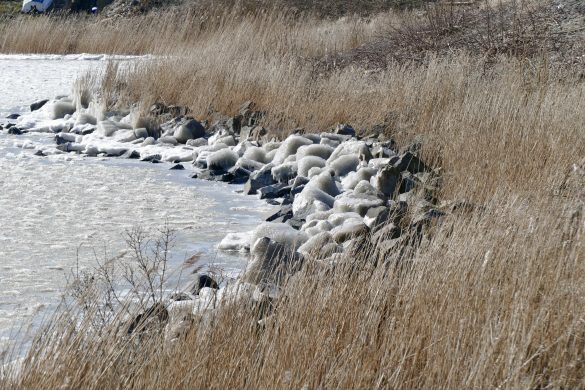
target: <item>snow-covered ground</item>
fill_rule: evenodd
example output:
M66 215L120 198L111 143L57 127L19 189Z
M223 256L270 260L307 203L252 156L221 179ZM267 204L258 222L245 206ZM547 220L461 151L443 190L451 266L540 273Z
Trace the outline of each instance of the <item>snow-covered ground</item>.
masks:
M0 349L17 339L35 314L46 315L58 301L67 276L80 258L82 268L94 266L94 249L98 256L116 255L124 248L123 233L130 227L157 228L167 221L178 233L171 264L178 268L186 258L202 252L201 263L213 263L230 273L236 273L244 267L246 260L241 255L216 252L216 246L227 233L250 231L272 209L257 198L236 194L237 186L190 179L185 171L169 171L169 164L155 164L119 159L97 159L57 155L46 158L35 157L27 145L54 144L53 134L32 133L16 136L0 133L0 260ZM104 63L105 56L18 56L0 55L0 119L12 113L26 113L30 103L36 100L71 93L71 87L76 77L87 71L97 71ZM121 58L134 61L139 59Z

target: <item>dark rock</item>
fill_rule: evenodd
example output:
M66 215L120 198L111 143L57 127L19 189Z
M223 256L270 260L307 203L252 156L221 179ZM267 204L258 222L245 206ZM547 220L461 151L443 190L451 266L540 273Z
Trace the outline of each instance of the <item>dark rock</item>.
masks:
M121 157L130 152L128 151L130 150L121 150L114 153L108 153L107 152L106 157ZM68 146L70 149L71 143ZM68 150L71 151L71 150L72 149Z
M189 294L182 292L176 292L172 294L171 293L170 299L174 301L188 301L192 300L192 298Z
M159 154L152 154L154 155L149 155L141 159L140 161L148 162L152 162L154 160L159 160L159 162L162 158L163 157Z
M258 191L260 195L260 199L273 199L283 197L291 192L291 187L283 183L279 183L260 188Z
M195 173L192 176L191 174L191 178L195 179L206 180L214 180L214 175L207 170L203 170L203 171Z
M242 117L240 116L236 116L230 118L226 120L225 125L230 132L236 133L236 134L240 132L241 128Z
M245 183L244 188L244 194L249 195L256 194L259 189L271 185L275 183L270 170L266 169L267 170L262 170L256 171L250 174L249 180Z
M149 308L144 312L137 315L128 327L127 333L131 334L135 332L142 332L154 328L154 330L161 330L168 321L169 317L168 309L161 303L157 303Z
M196 274L196 280L190 288L190 292L194 295L199 295L199 293L202 288L206 288L219 289L218 283L210 276L206 274Z
M33 154L36 156L42 157L46 157L46 156L43 152L42 150L38 150Z
M183 170L186 168L181 164L177 164L173 166L169 169L172 170Z
M301 176L296 176L298 177L294 178L290 184L291 184L293 190L298 187L308 184L309 180L308 178Z
M228 174L232 176L232 177L229 182L231 184L244 184L248 179L251 173L251 172L241 167L236 166L234 167L233 167L228 170Z
M10 119L16 119L20 117L22 115L14 113L9 115L5 118Z
M65 139L65 138L60 135L55 135L54 140L57 145L60 145L65 144L70 142L70 141Z
M199 169L207 169L207 161L205 160L194 160L192 164L195 167Z
M401 177L401 173L400 169L395 166L388 164L381 169L378 174L374 177L373 182L375 188L386 197L392 196L395 192L398 186Z
M162 103L156 103L150 107L150 113L153 117L167 115L171 117L179 117L187 115L189 112L189 108L185 106L170 105L168 106Z
M31 113L33 111L34 111L38 110L44 106L49 100L48 99L44 99L33 103L30 106Z
M292 205L287 205L282 207L279 211L274 214L270 216L265 220L268 222L278 222L283 223L289 220L294 217L293 216Z
M5 129L9 129L15 126L15 124L11 123L7 123L9 124L4 125Z
M249 126L253 127L259 123L262 119L266 113L259 111L255 110L256 106L253 102L247 101L240 106L239 114L241 118L241 126Z
M140 159L140 153L135 150L128 150L128 151L124 153L121 157L123 158L130 159Z
M412 190L416 187L417 183L411 173L407 171L401 173L401 180L399 189L399 193L402 194L408 192Z
M409 151L401 155L397 161L392 164L398 168L401 172L406 170L413 174L426 171L429 169L426 166L416 155Z
M13 127L8 128L8 134L13 135L22 135L23 133L23 131L18 128L13 126Z
M356 133L352 126L351 126L347 124L338 124L336 128L335 133L337 134L350 136L355 137Z
M277 201L273 199L268 199L267 198L266 203L272 205L279 206L282 204ZM292 202L291 203L292 205Z
M302 219L297 216L294 216L294 217L286 221L286 223L292 227L297 230L301 230L300 229L304 224L306 222L305 219Z
M182 123L180 125L174 132L174 136L179 143L185 144L188 140L201 138L205 136L205 129L201 123L192 118L188 119Z
M150 161L152 164L157 164L162 162L160 161L162 160L154 159Z
M88 135L93 133L96 129L95 127L90 127L92 128L88 128L81 131L81 135Z
M253 141L259 142L266 134L267 136L267 131L264 127L258 126L256 126L252 128L246 128L244 133L247 133L245 137L244 138L244 134L241 135L241 139L245 139L247 138Z
M299 186L295 186L297 187L292 186L290 192L291 197L294 199L294 196L302 192L305 187L305 185L301 185Z

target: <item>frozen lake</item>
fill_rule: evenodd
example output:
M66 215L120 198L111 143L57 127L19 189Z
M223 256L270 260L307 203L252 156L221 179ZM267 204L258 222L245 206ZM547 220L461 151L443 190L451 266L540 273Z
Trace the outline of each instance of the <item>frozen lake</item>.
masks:
M67 277L75 266L78 258L82 267L95 267L94 250L100 258L117 256L125 247L123 235L129 228L138 227L153 230L167 222L176 233L177 238L172 255L172 268L179 268L185 259L197 253L202 254L199 264L214 264L231 274L236 274L246 265L246 259L240 255L217 252L215 246L227 233L249 231L272 209L262 201L235 193L239 187L190 179L186 171L169 171L168 164L149 164L130 160L78 158L59 159L35 157L33 151L14 146L26 139L36 143L52 143L52 134L13 135L0 134L0 310L0 350L15 340L19 329L25 328L35 315L44 315L59 302ZM5 118L8 114L28 112L28 104L36 100L70 93L74 80L85 71L97 69L105 63L103 56L20 56L0 55L0 118Z

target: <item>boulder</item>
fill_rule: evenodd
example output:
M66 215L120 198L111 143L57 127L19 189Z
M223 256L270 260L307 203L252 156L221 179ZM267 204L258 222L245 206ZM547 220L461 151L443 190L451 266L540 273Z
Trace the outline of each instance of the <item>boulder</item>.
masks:
M291 187L286 184L282 183L278 183L272 185L260 188L258 191L260 195L260 199L273 199L283 197L290 193Z
M175 146L178 145L178 141L175 137L171 136L164 136L158 139L159 144L160 143L167 144Z
M189 289L193 295L199 295L200 291L204 288L219 289L219 285L210 275L204 274L197 274L196 279L193 283Z
M423 162L416 155L409 151L402 154L396 162L394 162L394 166L398 168L401 172L406 170L413 174L415 174L429 170Z
M259 189L266 186L274 184L274 182L271 171L270 169L261 169L250 174L250 176L244 187L243 194L249 195L256 194Z
M106 121L102 121L98 122L97 127L97 131L99 135L106 137L111 137L117 130L118 132L118 128L113 122L109 120L104 120Z
M177 164L173 166L169 169L172 170L183 170L186 168L181 164Z
M175 130L174 135L178 142L184 144L189 140L201 138L205 136L205 129L202 124L194 119L188 119L179 125L179 127Z
M30 107L31 112L34 111L38 110L44 106L49 100L47 99L42 99L44 100L40 100L31 104Z
M22 135L23 133L23 131L18 128L14 126L9 128L8 129L8 134L13 135Z
M162 330L168 321L169 315L167 308L161 303L157 303L135 317L128 326L127 333L130 334L137 332L153 331L158 332Z
M229 183L232 184L243 184L248 180L251 173L250 171L242 167L237 166L233 166L235 167L230 168L227 173L229 177Z
M59 119L63 118L67 115L71 115L75 113L76 109L75 105L69 102L63 101L55 101L50 107L51 119Z
M338 124L335 130L335 134L343 135L348 136L355 137L356 133L352 126L351 126L347 124Z
M85 113L79 113L75 122L75 125L83 125L87 124L96 125L97 123L97 119L93 116L89 114Z
M228 148L219 150L208 155L206 159L208 169L216 171L227 171L235 165L238 160L238 155Z
M129 150L121 156L122 158L133 159L140 159L140 154L138 151L134 150Z
M252 249L252 258L248 264L242 278L244 282L255 284L265 283L278 285L283 280L285 276L293 273L302 267L303 257L297 252L292 250L284 244L274 241L267 237L263 237L256 241Z
M199 138L197 139L192 139L187 141L186 144L187 146L198 147L209 145L207 139L203 138Z
M6 117L6 119L10 119L12 120L17 119L22 115L14 113L16 114L11 114Z
M395 192L399 183L401 176L401 172L399 168L395 166L388 164L379 171L376 176L372 177L371 182L374 187L386 197L392 196Z
M163 157L159 154L151 154L153 155L148 155L142 158L141 161L147 162L151 162L154 160L158 160L159 162L162 158Z
M282 206L280 210L266 219L267 222L278 222L283 223L289 220L293 217L292 205L284 205L286 206Z

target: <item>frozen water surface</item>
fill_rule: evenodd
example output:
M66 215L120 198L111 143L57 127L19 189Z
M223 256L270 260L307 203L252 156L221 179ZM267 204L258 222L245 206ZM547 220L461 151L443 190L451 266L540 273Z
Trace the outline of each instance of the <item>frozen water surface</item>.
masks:
M15 147L15 143L32 142L36 144L52 142L52 135L36 134L17 136L0 135L0 345L14 338L16 330L26 325L35 314L46 314L59 300L67 278L79 258L81 267L95 267L94 250L101 260L105 256L117 256L125 247L123 233L134 226L154 230L167 222L176 232L176 242L172 255L172 267L180 267L184 259L196 253L202 254L200 263L212 263L235 274L245 266L246 259L236 253L232 255L216 251L216 246L227 233L251 231L269 210L264 202L235 193L239 187L190 179L185 171L168 171L168 164L150 164L130 160L78 158L70 155L41 158L33 156L33 151ZM31 101L69 93L74 80L80 73L100 66L104 57L62 56L13 56L1 55L0 60L0 118L15 112L26 112Z

